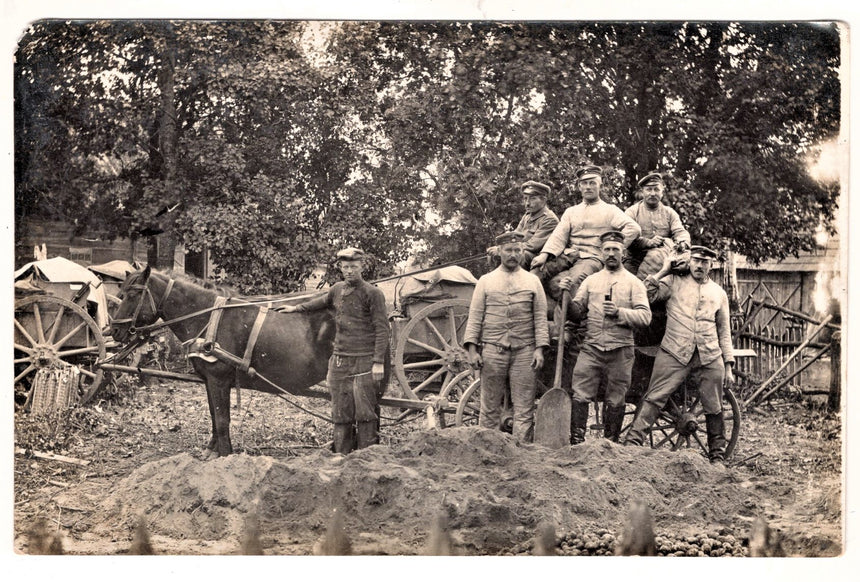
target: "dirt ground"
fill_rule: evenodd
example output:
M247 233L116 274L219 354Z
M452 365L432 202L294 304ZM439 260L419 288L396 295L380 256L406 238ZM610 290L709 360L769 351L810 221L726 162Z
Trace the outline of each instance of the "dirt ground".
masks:
M762 516L776 531L788 556L835 556L843 552L841 418L807 402L776 401L745 412L739 443L729 466L711 465L699 452L623 447L590 434L586 444L557 450L515 443L509 434L470 427L427 430L419 420L384 427L381 444L343 457L327 451L331 425L272 396L244 390L232 412L234 455L206 462L200 457L210 429L204 389L201 384L167 381L141 386L126 378L111 398L49 418L15 414L15 441L14 482L14 551L36 554L34 527L56 534L65 554L112 555L130 553L137 523L145 522L154 554L199 555L248 553L248 540L259 530L257 550L270 555L306 555L318 553L336 509L353 554L412 555L431 553L443 523L450 534L451 553L462 555L512 555L533 553L536 530L549 524L556 532L554 553L569 555L611 555L632 500L645 503L653 516L660 555L746 555L752 521ZM35 457L33 451L54 453L89 462L85 466ZM311 412L328 413L325 400L293 399ZM390 420L397 412L383 409Z

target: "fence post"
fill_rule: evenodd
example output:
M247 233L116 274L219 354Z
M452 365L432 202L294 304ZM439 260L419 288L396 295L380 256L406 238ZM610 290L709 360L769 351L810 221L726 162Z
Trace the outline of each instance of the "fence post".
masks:
M839 411L841 403L841 331L834 331L831 337L830 348L831 367L830 374L830 390L828 400L828 408L832 411Z

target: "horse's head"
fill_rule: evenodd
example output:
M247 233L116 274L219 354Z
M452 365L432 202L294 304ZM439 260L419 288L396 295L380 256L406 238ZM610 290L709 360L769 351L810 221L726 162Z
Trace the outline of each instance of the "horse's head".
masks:
M137 329L155 322L158 318L156 303L150 285L151 269L148 265L145 269L132 273L127 277L120 290L119 295L121 302L114 315L111 325L111 335L116 341L123 343L136 334Z

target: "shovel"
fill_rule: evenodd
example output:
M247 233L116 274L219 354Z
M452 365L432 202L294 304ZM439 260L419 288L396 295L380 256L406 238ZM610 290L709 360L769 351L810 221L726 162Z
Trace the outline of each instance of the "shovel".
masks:
M558 326L558 344L553 387L540 398L537 407L535 423L535 442L550 448L561 448L570 445L571 400L566 391L561 388L564 348L564 325L570 298L569 291L564 290L562 295L561 316Z

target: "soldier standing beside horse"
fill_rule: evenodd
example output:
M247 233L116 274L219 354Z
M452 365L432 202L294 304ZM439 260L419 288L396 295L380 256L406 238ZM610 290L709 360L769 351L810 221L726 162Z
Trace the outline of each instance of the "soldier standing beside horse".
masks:
M336 331L333 354L329 360L326 382L332 398L332 419L334 423L334 452L343 454L378 443L379 415L379 400L384 392L389 358L389 327L383 291L363 280L364 254L360 249L348 248L337 253L338 266L345 280L337 283L325 295L297 305L281 308L285 313L311 311L334 308Z

